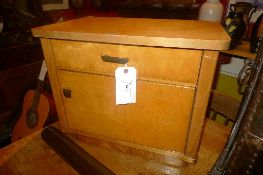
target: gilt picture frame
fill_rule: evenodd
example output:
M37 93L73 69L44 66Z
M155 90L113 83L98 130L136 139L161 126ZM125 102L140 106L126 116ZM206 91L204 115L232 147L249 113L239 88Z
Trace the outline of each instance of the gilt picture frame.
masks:
M41 0L42 2L42 7L44 11L54 10L67 9L69 8L69 5L68 0Z

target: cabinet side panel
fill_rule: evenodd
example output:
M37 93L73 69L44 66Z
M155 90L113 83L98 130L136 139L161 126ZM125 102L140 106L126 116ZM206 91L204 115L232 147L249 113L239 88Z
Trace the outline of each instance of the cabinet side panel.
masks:
M60 91L60 87L59 82L57 78L57 73L54 61L54 56L53 52L52 45L49 39L47 39L41 38L41 43L45 59L48 71L48 73L54 97L58 115L59 121L63 128L67 128L68 127L68 123L66 119L64 108L64 106L61 95Z
M190 120L189 129L190 127L189 134L187 140L185 149L185 153L186 155L196 159L199 148L201 135L202 133L203 125L207 107L211 88L214 76L218 56L218 52L216 51L204 51L202 58L202 60L200 72L199 77L196 94L194 104L192 119Z

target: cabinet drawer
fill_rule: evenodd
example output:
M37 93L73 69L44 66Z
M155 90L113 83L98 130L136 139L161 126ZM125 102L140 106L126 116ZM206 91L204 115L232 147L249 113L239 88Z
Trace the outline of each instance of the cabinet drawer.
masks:
M51 40L55 61L57 68L62 69L72 70L106 75L110 76L114 76L114 72L117 67L122 65L115 63L104 62L101 58L102 55L106 55L114 57L125 58L129 58L128 66L132 66L136 68L138 73L138 79L145 80L145 79L156 80L163 80L196 84L198 78L201 59L202 51L198 50L176 49L169 48L147 47L133 46L119 45L95 43L79 42L73 41Z
M111 77L59 70L58 76L61 89L71 89L71 98L63 96L63 101L67 120L69 128L78 130L84 133L92 133L137 144L168 150L183 152L184 147L188 130L188 126L191 114L194 94L194 89L190 88L184 88L171 85L161 85L157 83L142 81L137 81L137 100L135 104L123 105L115 105L115 79Z

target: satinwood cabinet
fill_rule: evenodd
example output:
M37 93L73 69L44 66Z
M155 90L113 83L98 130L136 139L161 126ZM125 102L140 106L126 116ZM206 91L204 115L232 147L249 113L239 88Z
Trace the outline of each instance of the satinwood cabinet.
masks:
M65 132L72 132L84 136L93 138L107 146L114 146L125 152L138 154L170 163L178 157L192 164L196 161L210 90L213 79L219 51L228 49L230 39L219 24L204 21L124 18L92 17L87 17L55 24L32 29L34 36L40 37L53 90L61 126ZM124 65L118 62L118 58L128 58L127 65L137 68L136 104L116 105L115 100L115 80L114 73L116 68ZM115 62L107 62L101 59L105 55L116 58Z

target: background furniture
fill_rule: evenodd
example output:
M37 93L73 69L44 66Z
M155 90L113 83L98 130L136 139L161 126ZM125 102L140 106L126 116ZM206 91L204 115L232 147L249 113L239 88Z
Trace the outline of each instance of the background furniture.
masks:
M41 64L40 60L44 58L40 56L42 52L38 44L38 49L35 49L36 45L24 46L19 46L5 47L0 49L0 104L0 147L7 145L9 143L10 139L11 132L16 120L20 113L20 110L22 107L23 98L25 93L28 89L35 89L36 81L40 70Z
M23 93L29 88L33 88L36 82L40 68L40 63L43 59L42 52L40 45L35 44L33 45L16 45L1 47L0 50L0 69L1 93L3 98L0 99L0 111L13 111L17 106L18 98L23 98Z
M0 17L4 25L3 30L0 34L0 147L8 144L11 133L12 127L20 113L20 109L22 108L23 96L28 89L34 89L41 65L40 61L43 60L43 54L41 48L40 43L31 36L30 28L38 23L39 24L36 17L27 13L20 11L15 3L11 0L4 1L0 0Z
M209 109L210 114L209 114L211 119L214 120L216 119L217 114L220 114L224 116L225 117L224 121L224 125L228 125L229 121L235 122L237 112L239 107L240 101L230 96L224 94L224 93L214 90L211 91Z
M263 88L262 79L263 75L262 71L263 65L263 45L261 45L258 53L256 57L255 61L253 61L249 67L247 75L248 79L246 86L244 95L242 99L235 124L228 139L228 141L224 149L221 153L218 159L211 170L211 174L242 174L244 171L247 174L262 174L263 170L261 164L263 156L262 151L262 134L263 132L262 127L263 123L262 112L262 94Z
M222 122L223 124L228 125L229 121L231 121L229 125L230 126L232 126L232 122L234 122L239 105L240 101L240 99L235 96L230 92L227 92L232 88L228 88L226 87L231 85L227 84L230 82L222 82L224 81L219 82L221 86L225 86L226 91L219 88L214 88L217 86L218 80L218 74L216 74L215 82L211 95L208 109L208 113L207 116L208 116L213 120L217 120L218 122ZM248 62L253 62L257 54L253 54L249 52L249 44L251 44L247 41L241 41L243 42L234 49L230 50L224 50L220 51L219 57L218 68L219 69L221 64L227 64L231 61L231 57L235 57L244 60L245 64L250 63ZM242 87L242 84L238 84L236 79L235 78L232 87L234 83L236 87L236 93L240 96L238 97L242 98L242 94L239 94L238 91L242 91L244 87ZM219 72L218 70L217 73Z
M6 70L0 71L0 90L2 98L1 99L0 103L2 116L6 115L3 114L11 114L9 116L7 115L6 116L6 117L10 118L12 113L16 110L18 105L18 101L22 99L24 92L30 88L33 88L36 82L37 75L38 75L41 64L40 62L36 62L38 63L33 63L25 65L20 66L15 68L11 68ZM3 124L6 120L2 118L0 118L0 124Z
M229 50L220 51L221 54L225 54L236 57L240 58L249 59L255 59L256 55L257 54L254 54L250 53L249 49L250 45L250 42L248 41L242 41L240 45L238 45L235 49Z

